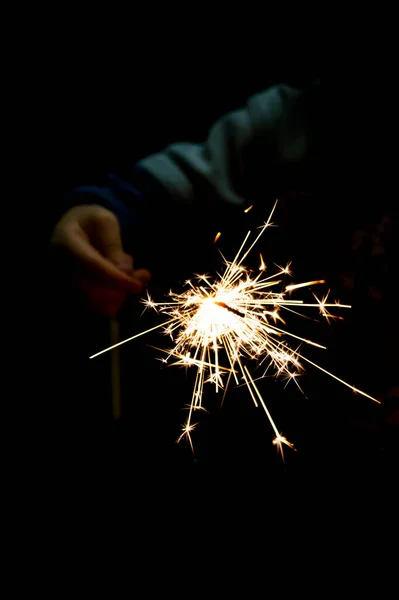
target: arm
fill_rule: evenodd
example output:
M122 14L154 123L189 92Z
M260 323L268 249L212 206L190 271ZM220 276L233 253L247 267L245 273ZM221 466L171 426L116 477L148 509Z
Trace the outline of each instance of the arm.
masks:
M313 131L318 124L311 121L317 118L312 112L319 89L317 83L304 92L282 85L274 86L250 98L246 106L223 117L211 128L208 138L204 144L177 143L170 146L162 152L150 156L138 162L138 167L156 180L168 195L170 204L177 210L193 209L204 212L210 209L219 208L243 207L255 195L262 195L269 186L275 170L284 165L297 164L308 160L314 141Z
M242 214L243 207L263 199L276 183L279 177L285 176L290 167L304 164L311 159L315 144L314 133L317 129L317 113L319 88L317 84L304 92L284 85L274 86L250 98L246 106L219 119L211 129L207 140L203 144L181 143L172 144L163 151L144 158L123 175L110 175L108 185L102 187L88 186L75 189L66 200L66 206L98 204L114 213L118 217L125 248L139 258L144 266L154 269L158 263L161 269L179 259L186 244L195 247L209 235L215 234L222 222Z

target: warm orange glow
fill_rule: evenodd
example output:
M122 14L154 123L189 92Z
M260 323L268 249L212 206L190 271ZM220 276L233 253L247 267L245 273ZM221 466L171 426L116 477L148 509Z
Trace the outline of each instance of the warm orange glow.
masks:
M238 384L244 383L255 406L261 406L275 434L274 443L282 453L283 444L293 449L293 445L280 433L248 367L251 362L255 367L266 366L258 379L262 379L271 366L276 374L288 383L295 383L299 389L298 378L303 370L303 360L354 391L374 401L378 401L314 363L289 345L287 338L297 340L302 345L310 345L324 349L322 345L287 330L281 312L286 311L301 313L303 308L316 308L325 319L337 318L328 311L332 308L336 309L351 308L338 302L327 303L329 292L320 301L313 293L316 303L305 303L301 300L288 299L285 294L297 289L325 283L323 279L284 286L284 279L291 274L290 263L265 278L265 264L261 255L261 264L256 277L243 263L265 230L272 225L271 218L276 207L277 200L267 220L251 242L251 231L246 236L233 261L224 260L224 271L215 278L205 275L197 275L191 280L186 281L184 291L180 293L169 292L169 302L154 302L149 295L142 301L146 308L151 308L169 317L163 323L97 353L92 358L158 328L172 340L172 348L160 350L167 356L162 361L169 364L195 368L195 378L188 416L178 441L185 437L193 448L191 433L197 425L191 421L194 410L205 408L202 404L204 384L209 383L214 386L216 394L223 389L223 400L231 380ZM282 291L276 291L277 286L282 286Z
M325 283L325 280L317 280L315 281L311 281L298 284L293 284L286 286L285 290L286 292L301 288L306 287L317 284L321 284Z

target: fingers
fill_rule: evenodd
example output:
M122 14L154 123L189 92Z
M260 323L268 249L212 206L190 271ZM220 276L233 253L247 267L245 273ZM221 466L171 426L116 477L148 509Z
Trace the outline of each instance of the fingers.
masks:
M109 260L104 257L100 253L90 242L83 232L75 232L71 234L69 247L72 254L79 260L82 267L98 280L109 286L131 293L140 293L144 284L140 279L125 273L119 269Z
M52 239L53 244L64 249L69 257L75 259L71 263L71 268L81 275L84 273L109 286L131 293L139 293L150 277L148 271L142 270L134 272L132 258L123 251L119 225L116 216L110 211L98 206L79 206L69 210L60 221L55 229Z
M125 300L128 294L139 294L150 278L150 273L145 269L134 270L133 259L123 251L119 224L115 214L99 206L88 205L71 208L58 223L53 233L52 240L53 245L62 249L67 261L68 271L77 285L83 292L90 307L97 312L111 316L115 314Z
M119 270L130 276L134 281L140 281L143 286L150 280L150 273L145 269L133 270L133 258L124 252L122 244L119 222L114 214L109 211L99 211L96 215L92 222L92 238L91 240L103 256L109 260Z
M107 210L96 209L90 216L87 222L86 230L92 244L100 253L103 256L113 263L117 267L126 272L133 269L132 258L124 253L122 243L119 223L115 215L111 212Z
M149 282L151 278L151 273L146 269L142 269L142 268L134 271L134 277L138 279L145 285Z

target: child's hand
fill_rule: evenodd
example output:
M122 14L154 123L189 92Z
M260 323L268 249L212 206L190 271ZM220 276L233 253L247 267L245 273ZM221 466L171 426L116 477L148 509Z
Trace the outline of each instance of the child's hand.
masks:
M57 252L57 271L60 266L66 269L66 273L84 294L90 307L96 312L113 317L125 300L128 294L139 294L150 278L150 273L144 269L134 270L132 257L123 251L118 220L112 212L100 206L94 205L83 205L72 208L65 213L54 229L51 241Z

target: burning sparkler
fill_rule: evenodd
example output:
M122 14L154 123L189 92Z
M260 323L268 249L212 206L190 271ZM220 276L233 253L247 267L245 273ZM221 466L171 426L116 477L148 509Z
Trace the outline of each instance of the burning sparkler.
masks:
M290 345L286 338L320 348L326 347L286 330L282 312L287 311L296 312L303 308L317 308L326 319L337 318L328 311L332 308L344 309L351 307L337 302L328 303L328 294L320 301L314 293L315 303L306 303L286 297L294 290L323 283L324 279L283 286L283 275L290 274L290 264L277 270L274 274L266 276L266 267L262 255L258 273L254 275L243 263L266 229L272 225L271 220L277 204L277 200L267 220L261 227L260 231L251 242L251 231L246 236L233 261L229 262L223 256L224 272L213 278L206 275L196 275L194 281L186 281L186 290L179 294L170 291L170 302L154 302L149 295L142 301L145 306L165 315L167 319L158 325L99 352L89 358L93 358L120 345L159 328L172 340L174 346L170 350L160 349L167 356L161 360L168 364L196 368L193 390L187 418L178 441L186 437L193 450L191 434L196 425L192 417L197 410L203 409L203 391L205 383L213 385L216 392L223 390L223 398L232 379L238 384L244 383L255 405L261 405L275 434L273 442L283 455L283 445L294 447L279 431L247 365L252 361L257 366L265 364L264 376L269 368L273 368L276 375L293 382L300 388L297 379L303 369L303 362L307 362L354 391L374 401L379 401L319 366Z

